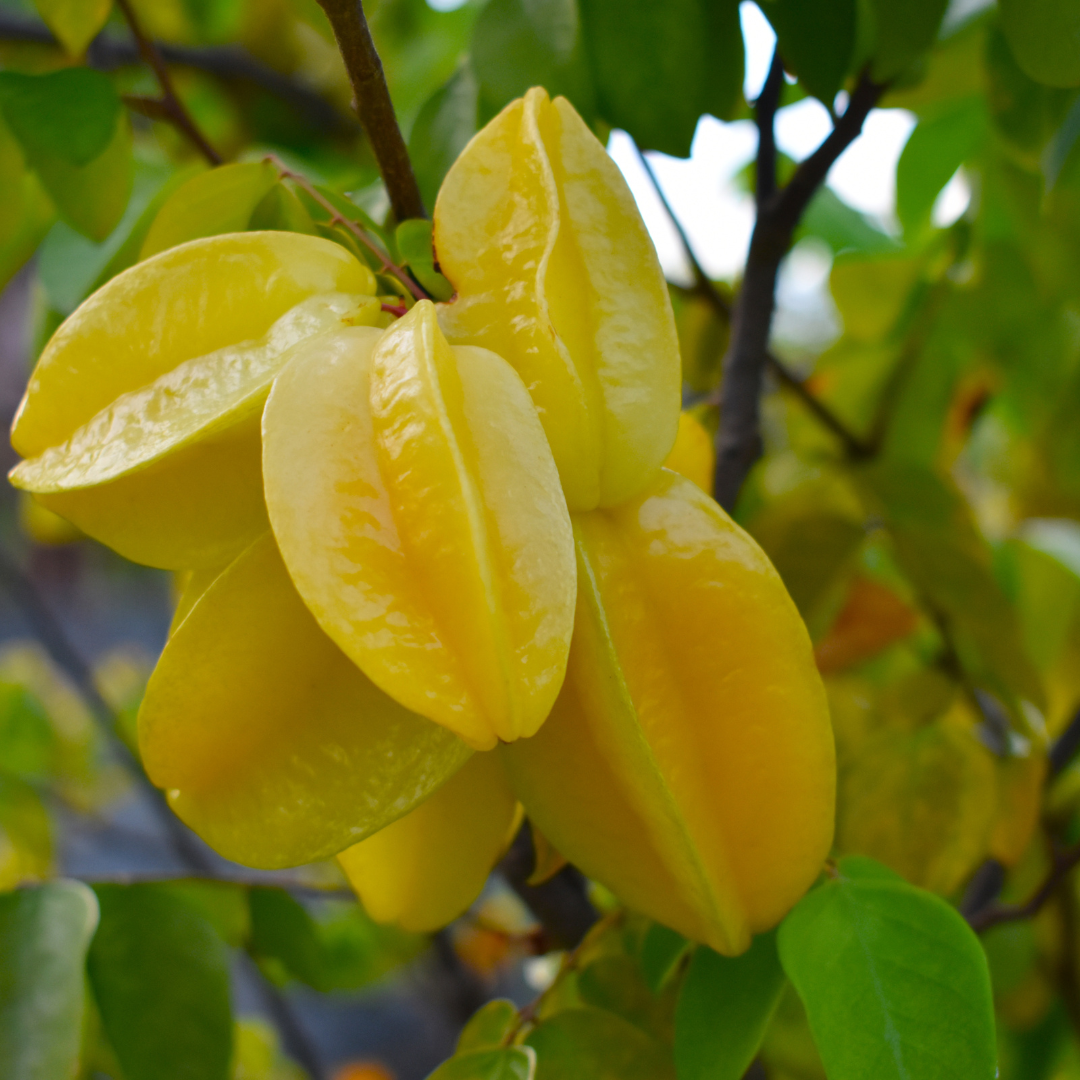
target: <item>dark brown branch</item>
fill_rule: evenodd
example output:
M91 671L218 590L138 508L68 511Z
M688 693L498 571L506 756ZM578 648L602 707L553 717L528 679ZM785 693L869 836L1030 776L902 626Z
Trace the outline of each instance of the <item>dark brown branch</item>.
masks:
M1070 848L1055 851L1051 870L1042 884L1026 902L1014 905L993 903L986 906L968 918L969 923L977 933L981 933L998 924L1029 918L1037 914L1058 889L1073 868L1080 864L1080 844Z
M849 457L858 460L871 456L871 448L856 436L808 389L806 385L771 352L766 352L766 363L783 386L792 391L814 416L839 439ZM729 302L706 273L691 246L688 235L670 203L664 190L649 161L634 141L633 145L641 164L679 237L691 266L695 282L693 291L708 303L723 322L730 324L732 313Z
M115 0L135 38L141 56L154 73L161 91L161 98L154 103L159 115L153 118L169 122L189 140L212 166L220 165L223 159L201 132L176 92L165 61L154 43L145 35L129 0ZM146 114L147 99L140 99L144 107L140 110Z
M755 199L759 211L774 196L777 186L777 152L774 121L784 83L783 65L778 50L775 50L765 82L755 105L755 117L759 139L755 170Z
M382 66L368 27L361 0L318 0L332 26L354 93L353 106L375 154L397 222L426 215L405 143L398 125Z
M498 869L508 883L538 918L548 940L545 944L550 948L574 949L600 917L586 895L584 878L574 866L566 866L551 878L539 885L527 884L534 868L535 860L530 824L526 820Z
M759 143L758 174L759 203L742 288L733 318L732 334L724 361L714 494L720 504L731 511L748 472L761 454L760 407L779 265L792 244L793 234L803 212L837 158L860 133L865 119L884 90L863 74L851 97L849 106L827 138L812 155L799 165L788 185L769 194L769 175L775 167L775 147L772 134L779 97L768 83L756 107L757 123L764 136Z

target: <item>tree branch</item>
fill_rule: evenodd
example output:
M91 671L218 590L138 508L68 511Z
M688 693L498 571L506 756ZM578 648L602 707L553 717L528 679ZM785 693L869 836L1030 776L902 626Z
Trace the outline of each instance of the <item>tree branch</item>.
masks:
M166 63L198 70L225 81L236 80L251 83L296 110L308 125L328 134L345 134L355 130L354 121L340 113L314 91L259 61L240 46L232 45L191 47L161 42L155 46ZM108 71L136 63L141 57L135 40L121 39L109 31L102 31L87 49L87 62L91 67ZM60 44L43 22L5 10L0 10L0 40L30 42L60 48Z
M575 948L598 919L599 915L586 896L584 879L576 868L568 865L548 880L538 885L527 884L536 863L530 824L525 821L499 868L506 881L538 918L548 938L547 948Z
M968 917L968 922L977 933L982 933L997 924L1029 918L1036 915L1057 890L1074 867L1080 864L1080 843L1070 848L1055 851L1051 870L1044 881L1030 898L1024 903L1015 905L991 903Z
M140 55L154 73L161 91L161 98L153 103L160 114L154 118L167 121L184 134L212 166L221 165L223 159L201 132L176 92L165 61L153 42L145 35L129 0L115 0L120 9L135 39ZM150 102L142 98L143 113Z
M368 27L361 0L318 0L332 26L353 90L355 111L372 147L384 181L394 214L398 221L427 217L403 137L398 126L382 66Z
M723 367L714 495L723 507L732 511L747 474L761 454L760 405L779 265L790 247L798 221L835 160L860 133L864 120L885 89L862 75L847 108L828 137L811 156L801 163L786 188L770 191L775 165L774 121L780 93L768 79L756 106L759 140L757 171L758 207L743 283L733 319L732 333Z
M766 362L781 384L792 392L823 426L838 438L850 458L860 460L871 456L871 448L847 428L807 387L796 375L771 352L766 352ZM691 267L695 282L693 291L711 305L720 321L730 324L732 317L731 306L704 269L692 248L688 235L673 208L648 159L635 142L631 141L640 162L681 241ZM715 400L705 398L711 404L720 404L718 395Z
M765 81L755 106L755 117L759 139L755 173L755 200L759 211L774 196L777 186L777 151L775 137L775 117L784 83L783 66L778 49L776 49Z

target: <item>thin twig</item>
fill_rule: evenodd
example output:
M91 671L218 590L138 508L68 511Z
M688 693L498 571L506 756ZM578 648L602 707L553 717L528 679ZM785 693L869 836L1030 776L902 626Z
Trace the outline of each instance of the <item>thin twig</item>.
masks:
M359 130L354 119L341 113L311 89L258 60L237 44L198 47L159 42L155 46L165 62L201 71L222 80L247 82L261 89L297 111L308 126L329 134L349 134ZM135 41L106 30L96 37L87 50L86 59L89 66L108 71L139 62L140 52ZM61 45L41 20L3 9L0 13L0 41L33 42L61 49Z
M871 447L854 434L808 388L805 383L771 352L767 351L766 362L783 386L792 391L816 418L838 438L850 458L860 460L871 456ZM691 266L695 281L694 292L711 305L722 322L730 323L732 315L730 304L707 274L693 250L684 227L675 212L651 164L636 143L631 141L639 160L681 241ZM704 403L719 405L719 393L702 398Z
M282 178L291 180L331 215L329 224L343 226L365 247L378 259L383 272L394 277L418 300L432 298L426 291L398 266L391 262L384 251L370 239L364 229L355 221L341 214L335 206L319 192L306 177L289 169L276 155L267 155L265 160L274 166Z
M1074 867L1080 864L1080 843L1070 848L1055 851L1051 869L1045 880L1026 902L1014 905L992 903L968 917L969 923L977 933L981 933L998 924L1030 918L1039 912L1056 891Z
M396 117L380 59L374 45L361 0L318 0L332 26L354 94L353 106L375 154L397 222L427 216L405 144Z
M853 93L847 109L818 149L798 166L788 186L773 190L770 178L775 168L774 124L780 89L768 80L755 108L760 133L757 170L759 203L742 286L733 319L732 332L723 367L714 495L723 507L732 510L745 478L761 454L760 407L780 262L790 247L798 221L834 162L859 134L865 119L884 90L864 73Z
M201 132L176 92L165 61L153 42L145 35L129 0L115 0L120 9L136 41L140 54L156 76L162 95L157 104L160 108L160 114L156 118L169 122L186 136L212 166L220 165L223 159Z

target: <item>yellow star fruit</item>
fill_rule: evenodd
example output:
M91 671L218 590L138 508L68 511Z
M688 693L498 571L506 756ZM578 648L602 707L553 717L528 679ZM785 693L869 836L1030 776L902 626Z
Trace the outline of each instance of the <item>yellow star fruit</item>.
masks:
M376 286L373 274L339 246L317 237L279 232L255 232L214 237L179 246L124 271L83 303L55 334L40 357L13 426L12 444L26 459L11 472L12 483L37 494L43 504L133 560L172 569L222 565L267 528L260 481L259 416L273 378L298 342L340 326Z
M550 443L571 511L614 505L639 492L660 467L675 441L679 412L680 366L677 337L667 287L650 239L622 174L568 101L536 88L509 105L470 142L444 179L434 213L434 242L441 269L457 290L457 298L441 308L440 319L450 342L489 347L514 365L531 393Z
M715 454L712 438L693 413L685 411L680 414L677 439L664 464L665 468L679 473L692 481L704 492L711 495L715 462Z
M565 856L636 909L727 955L747 948L752 934L776 924L817 876L831 844L835 780L834 751L826 701L806 630L777 573L754 542L691 482L666 471L641 496L615 508L574 516L579 576L576 626L565 685L547 722L535 737L500 748L514 789L531 819Z
M166 791L175 813L222 855L254 867L277 868L329 857L406 814L466 762L471 751L446 729L408 711L377 689L321 630L297 594L269 534L249 546L198 598L188 601L150 679L139 715L139 750L150 780Z
M360 327L313 341L299 349L274 386L264 416L264 480L269 514L283 557L300 594L325 631L379 687L407 707L448 727L478 750L535 733L549 711L563 679L574 617L575 565L570 522L550 451L532 403L517 373L494 353L475 347L450 347L439 329L433 303L423 300L384 334Z
M410 931L428 932L446 925L462 914L479 895L491 871L508 846L520 824L521 813L497 753L477 753L426 802L381 831L341 853L337 859L369 915L380 923L395 923Z

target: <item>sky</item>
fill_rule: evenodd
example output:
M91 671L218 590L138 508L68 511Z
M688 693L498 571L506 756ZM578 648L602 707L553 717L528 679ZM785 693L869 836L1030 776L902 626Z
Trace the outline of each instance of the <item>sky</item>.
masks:
M739 190L732 178L755 156L757 134L751 120L726 124L706 116L699 122L690 159L681 160L650 152L649 160L706 271L715 278L733 279L744 263L754 220L751 196ZM844 201L875 218L889 231L896 231L894 215L896 163L916 120L906 109L876 109L868 117L862 134L833 166L827 182ZM664 269L672 280L688 281L689 270L681 244L637 157L631 141L623 132L614 132L607 148L625 175L655 243ZM778 148L798 162L810 154L829 133L832 125L825 107L810 97L779 111L775 122ZM745 1L740 7L746 50L745 97L752 102L761 90L771 59L776 37L757 5ZM959 173L942 193L935 208L935 222L943 225L956 219L968 205L969 189Z

